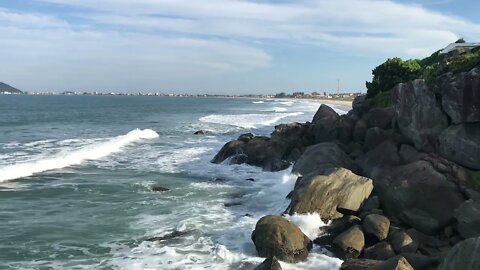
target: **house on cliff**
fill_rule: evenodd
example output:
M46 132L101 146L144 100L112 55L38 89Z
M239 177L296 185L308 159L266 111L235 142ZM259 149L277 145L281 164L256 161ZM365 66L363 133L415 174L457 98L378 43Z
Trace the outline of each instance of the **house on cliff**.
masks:
M476 48L480 48L480 43L452 43L450 44L442 50L441 49L440 53L445 54L449 53L453 51L460 50L471 50Z

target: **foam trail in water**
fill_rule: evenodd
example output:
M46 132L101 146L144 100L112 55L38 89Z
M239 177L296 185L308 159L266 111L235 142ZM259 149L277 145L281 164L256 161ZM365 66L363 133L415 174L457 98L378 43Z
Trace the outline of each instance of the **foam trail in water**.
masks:
M282 113L260 114L249 114L227 115L210 115L202 117L199 119L201 122L208 123L235 126L243 128L257 128L261 126L266 126L271 125L286 117L297 116L303 114L303 112L295 112L291 113Z
M156 132L150 129L135 129L124 135L112 138L107 141L92 144L73 151L67 151L59 153L53 156L42 159L9 165L0 167L0 182L17 179L22 177L26 177L38 173L50 170L59 169L74 165L78 165L87 160L94 160L103 158L113 153L121 151L123 147L133 142L145 139L152 139L159 136Z

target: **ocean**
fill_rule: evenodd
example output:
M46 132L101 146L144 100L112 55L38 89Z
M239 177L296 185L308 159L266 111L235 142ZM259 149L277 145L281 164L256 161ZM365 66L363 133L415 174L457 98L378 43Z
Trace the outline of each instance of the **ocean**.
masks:
M269 135L275 125L281 123L310 121L320 104L301 100L118 96L0 96L0 269L252 269L264 260L258 257L250 237L257 220L266 214L281 214L289 203L285 196L292 190L296 178L290 174L290 169L278 172L264 172L258 168L246 165L211 164L210 160L224 144L244 133L251 132L257 135ZM309 256L308 261L294 265L282 263L283 269L338 269L342 261L332 257L320 247L316 246ZM314 238L323 223L317 215L296 215L287 217L297 224L309 237ZM351 108L341 105L331 105L338 113L345 113ZM169 188L166 192L151 191L158 186ZM192 135L196 130L207 130L207 135ZM146 241L156 236L159 241Z

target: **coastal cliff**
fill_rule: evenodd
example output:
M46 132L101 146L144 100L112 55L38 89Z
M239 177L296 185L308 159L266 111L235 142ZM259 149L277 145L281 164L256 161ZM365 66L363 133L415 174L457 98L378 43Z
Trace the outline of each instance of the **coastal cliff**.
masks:
M266 265L280 265L271 262L277 259L289 262L304 261L313 243L326 247L336 256L344 260L343 269L480 269L479 249L480 241L480 64L478 50L443 55L438 52L423 60L389 60L374 70L374 80L367 84L368 94L355 99L347 115L339 115L330 107L321 105L311 122L283 124L276 126L270 137L256 136L247 133L224 145L211 162L218 163L255 165L269 171L283 170L293 165L292 172L299 175L294 189L288 196L291 202L285 213L318 213L323 219L332 221L329 227L322 228L324 233L317 239L308 239L296 226L280 216L268 216L261 219L252 234L252 239L260 256L267 257ZM261 264L258 269L275 269Z

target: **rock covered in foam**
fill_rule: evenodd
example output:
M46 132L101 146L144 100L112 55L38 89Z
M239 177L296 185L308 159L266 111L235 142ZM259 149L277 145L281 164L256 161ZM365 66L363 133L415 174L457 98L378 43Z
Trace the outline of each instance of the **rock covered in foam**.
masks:
M282 261L293 263L306 260L309 252L312 247L312 242L297 226L283 217L270 215L261 218L257 223L252 234L252 238L259 256L268 258L275 256Z

